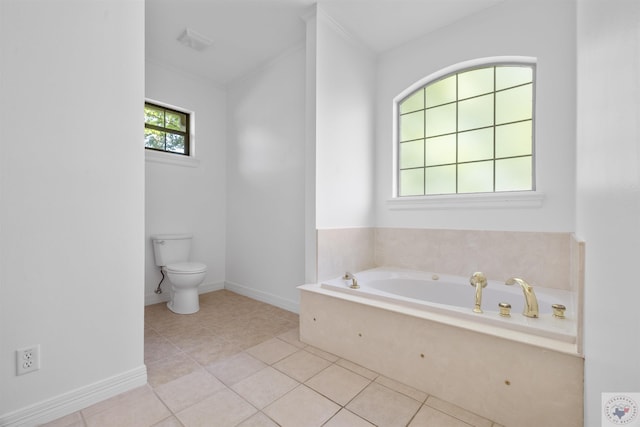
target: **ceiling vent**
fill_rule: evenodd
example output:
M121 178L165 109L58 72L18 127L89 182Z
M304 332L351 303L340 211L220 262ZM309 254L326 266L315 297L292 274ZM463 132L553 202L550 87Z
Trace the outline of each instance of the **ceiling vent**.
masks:
M182 44L199 52L203 51L212 45L213 41L198 33L192 29L186 28L177 39Z

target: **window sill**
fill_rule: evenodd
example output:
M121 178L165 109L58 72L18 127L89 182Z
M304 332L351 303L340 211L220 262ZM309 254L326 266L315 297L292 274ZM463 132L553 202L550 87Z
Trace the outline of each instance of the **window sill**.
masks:
M145 150L145 160L148 162L168 164L186 167L198 167L200 163L199 160L191 156L187 156L161 152L149 150Z
M546 194L534 191L524 191L522 192L515 192L464 194L441 195L408 197L397 197L387 200L387 206L393 210L423 210L446 209L487 208L541 208Z

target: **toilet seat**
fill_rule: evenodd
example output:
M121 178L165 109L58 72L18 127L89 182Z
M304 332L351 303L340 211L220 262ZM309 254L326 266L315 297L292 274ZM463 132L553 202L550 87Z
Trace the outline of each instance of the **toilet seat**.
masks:
M205 264L197 262L180 262L166 265L164 268L166 272L176 274L194 274L199 273L206 272L207 268Z

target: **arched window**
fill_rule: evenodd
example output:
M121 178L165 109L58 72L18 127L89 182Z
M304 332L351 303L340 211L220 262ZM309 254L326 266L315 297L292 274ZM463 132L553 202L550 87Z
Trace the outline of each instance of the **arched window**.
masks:
M514 191L530 191L535 189L534 170L534 97L535 67L533 61L513 62L498 62L487 59L452 67L430 76L418 83L418 89L410 88L396 99L397 128L396 145L397 196L416 196L465 193L484 193Z

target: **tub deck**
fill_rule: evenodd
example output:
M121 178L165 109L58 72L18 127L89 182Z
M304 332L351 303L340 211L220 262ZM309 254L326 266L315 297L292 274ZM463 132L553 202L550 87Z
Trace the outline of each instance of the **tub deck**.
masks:
M575 297L572 292L535 287L541 314L536 319L523 316L524 297L521 288L514 286L505 286L504 283L490 280L488 286L483 291L483 313L473 313L475 292L466 279L455 276L395 268L384 267L367 270L356 274L360 288L354 289L349 287L350 281L339 278L324 281L318 286L323 290L334 292L334 295L344 294L361 302L377 305L382 308L440 322L485 334L508 338L517 341L571 354L580 353L577 344L577 317L575 308ZM556 318L552 315L551 305L555 303L563 303L567 308L565 320ZM502 301L509 302L512 306L511 317L500 316L497 303ZM310 289L316 285L304 285ZM435 301L423 299L430 298Z
M304 342L347 359L430 394L437 396L507 426L537 427L541 425L557 425L559 419L564 427L583 426L583 360L574 343L481 323L441 312L403 305L384 298L374 298L354 292L331 289L315 284L301 285L300 324L300 339Z

